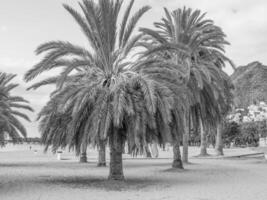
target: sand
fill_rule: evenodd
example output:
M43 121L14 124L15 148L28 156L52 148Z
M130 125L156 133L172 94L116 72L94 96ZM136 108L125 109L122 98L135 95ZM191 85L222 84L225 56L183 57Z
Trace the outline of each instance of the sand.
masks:
M63 160L58 161L55 154L43 154L39 146L33 146L31 151L28 147L11 146L5 149L0 149L0 200L86 200L112 199L121 200L135 199L142 200L166 200L168 199L183 200L262 200L267 199L267 163L262 156L258 157L242 158L229 158L219 159L214 157L202 158L194 157L199 150L195 148L190 148L190 160L191 164L185 165L186 170L170 170L172 152L160 152L160 157L156 159L131 158L125 155L124 164L124 173L126 178L126 182L107 181L108 171L108 167L104 168L100 168L96 167L96 151L90 150L88 155L89 163L83 164L78 163L78 158L72 153L63 152L62 156ZM224 151L227 156L251 153L251 149L228 149ZM208 152L213 153L212 148ZM38 150L36 155L34 149Z

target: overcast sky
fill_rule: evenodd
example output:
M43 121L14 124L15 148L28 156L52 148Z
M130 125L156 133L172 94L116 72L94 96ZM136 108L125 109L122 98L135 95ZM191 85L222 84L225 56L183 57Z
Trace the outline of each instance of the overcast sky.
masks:
M68 13L62 8L62 3L66 3L77 7L77 0L0 0L0 67L1 71L18 74L15 81L21 84L16 90L14 94L23 96L29 100L33 108L38 112L48 99L51 88L45 87L37 91L25 91L26 87L30 85L23 82L22 77L26 70L27 70L41 58L34 55L34 50L40 43L51 40L65 40L85 46L86 41L80 30ZM136 0L134 9L147 4L153 7L141 20L139 24L140 27L151 27L153 22L159 20L163 14L163 6L172 10L184 6L202 10L202 12L207 12L207 17L213 19L217 25L221 27L227 35L227 40L232 44L227 49L227 56L231 58L237 66L248 64L249 62L258 61L267 64L267 0ZM39 136L37 127L38 123L34 121L36 114L29 114L34 123L25 123L29 136ZM231 67L227 67L225 70L228 74L232 73ZM124 0L124 3L128 3L128 0Z

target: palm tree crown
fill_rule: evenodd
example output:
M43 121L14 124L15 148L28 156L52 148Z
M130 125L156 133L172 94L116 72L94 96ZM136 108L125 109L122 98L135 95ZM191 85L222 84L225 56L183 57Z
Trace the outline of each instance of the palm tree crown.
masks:
M80 150L80 146L84 141L93 143L101 139L107 139L114 128L123 130L123 137L128 140L131 147L139 146L151 140L170 141L173 135L169 125L173 118L171 110L174 106L173 93L169 86L174 85L170 80L176 80L172 75L166 80L157 81L152 74L133 67L128 57L142 36L142 33L132 37L133 31L139 19L150 8L147 6L143 7L130 18L129 17L134 1L130 2L123 16L120 28L117 32L118 16L122 4L120 0L112 1L101 0L97 2L84 0L79 4L83 12L82 16L71 7L64 5L66 9L75 19L88 39L90 47L84 48L66 42L58 41L45 43L37 48L37 54L46 53L45 58L26 73L25 80L29 81L44 71L59 67L63 68L62 73L58 76L50 78L35 84L30 87L35 89L45 84L57 84L57 89L53 93L50 100L40 113L41 122L40 126L44 142L48 145L53 145L55 149L68 144L72 147L76 147L77 154ZM71 122L63 125L69 131L55 131L61 120L65 115Z
M200 10L193 11L189 8L178 9L171 12L165 9L165 16L160 22L154 23L156 30L145 28L140 29L146 36L143 42L138 43L145 48L145 57L143 65L150 63L158 64L162 71L162 66L172 71L178 71L181 78L187 86L187 93L192 106L196 105L202 118L212 122L220 120L223 105L217 104L227 104L225 92L225 87L231 88L231 82L229 78L221 69L225 64L225 60L232 64L231 60L224 55L224 46L229 44L225 39L225 35L219 26L214 25L213 21L205 18L205 13L201 14Z

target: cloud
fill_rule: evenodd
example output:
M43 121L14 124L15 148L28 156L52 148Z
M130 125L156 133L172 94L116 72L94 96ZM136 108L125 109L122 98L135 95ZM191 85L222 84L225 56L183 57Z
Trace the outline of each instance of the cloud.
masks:
M9 31L8 30L7 26L4 25L0 27L0 30L3 32Z
M23 76L26 70L28 69L36 63L36 61L34 60L27 60L23 58L18 58L4 57L0 57L0 61L1 71L8 73L17 74L17 77L14 79L17 81L21 84L24 85L25 83L23 80Z
M25 66L34 64L35 60L27 60L23 58L18 58L4 57L0 57L0 64L7 67L16 68L20 66Z
M206 17L210 19L214 20L215 24L221 27L227 36L227 40L232 44L228 47L226 52L229 57L235 62L237 66L244 65L250 62L257 60L263 63L267 63L267 58L266 54L267 50L267 42L266 38L267 32L267 11L266 13L267 4L267 0L257 0L257 2L250 0L215 0L217 1L203 0L199 1L193 0L182 0L178 1L174 0L157 0L141 1L136 1L136 3L140 5L148 4L152 6L152 10L147 13L145 17L141 21L141 26L151 26L153 22L159 20L164 14L163 7L167 7L170 11L185 6L194 9L199 9L203 12L207 12ZM228 74L233 71L227 69Z

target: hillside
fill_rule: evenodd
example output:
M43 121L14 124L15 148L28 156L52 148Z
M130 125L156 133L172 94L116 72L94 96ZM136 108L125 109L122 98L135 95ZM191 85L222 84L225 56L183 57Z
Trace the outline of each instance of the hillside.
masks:
M263 101L267 102L267 66L264 66L262 63L258 62L253 62L245 66L242 66L238 67L236 71L231 75L231 78L234 84L235 88L235 98L234 100L236 107L242 108L246 108L247 107L255 102Z

